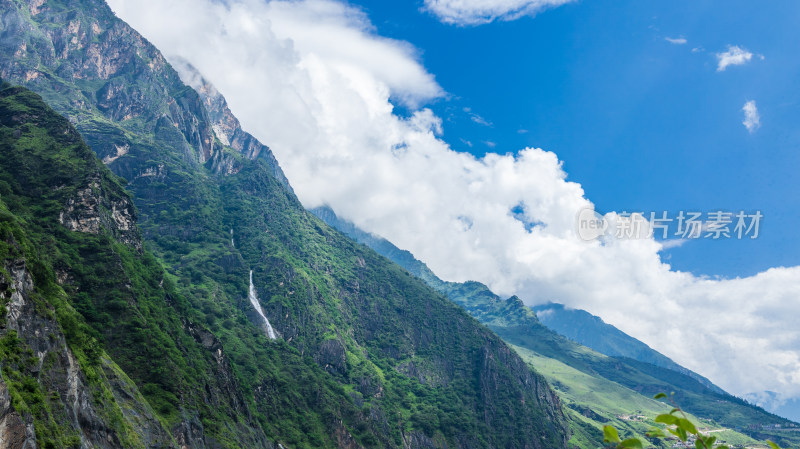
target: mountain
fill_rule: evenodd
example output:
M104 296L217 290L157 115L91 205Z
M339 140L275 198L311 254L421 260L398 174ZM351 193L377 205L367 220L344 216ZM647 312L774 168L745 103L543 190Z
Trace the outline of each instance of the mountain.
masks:
M347 235L399 264L462 307L519 351L526 360L546 375L567 406L573 432L572 443L584 447L594 447L598 443L596 429L608 422L642 436L646 432L648 420L632 425L630 420L619 420L623 410L643 412L649 410L652 418L660 407L648 399L660 392L674 392L676 402L712 427L735 429L757 439L769 438L793 445L800 441L795 431L763 433L776 425L793 430L798 425L726 393L703 377L675 364L669 359L584 311L570 311L559 305L544 306L540 311L557 311L564 321L557 323L569 332L579 336L582 327L593 329L593 337L601 341L592 344L598 348L616 348L617 354L606 354L582 345L555 332L544 325L533 309L528 307L516 296L506 299L499 297L483 284L472 281L461 283L447 282L440 279L421 261L382 238L365 232L346 220L341 219L328 206L311 210L314 214ZM727 440L733 444L754 442L741 434L730 431ZM596 387L592 395L574 393L585 388L587 383ZM567 320L572 317L578 317L573 324ZM648 359L665 365L649 364ZM629 356L637 356L645 360L638 360Z
M306 211L294 195L269 148L242 131L218 93L186 85L158 51L99 0L1 0L0 76L37 93L5 85L0 173L5 222L13 223L3 246L26 250L2 252L5 267L30 267L30 284L23 269L8 272L21 282L7 283L6 292L28 291L25 308L10 309L1 365L6 396L0 417L13 421L7 436L23 435L28 447L96 447L270 448L274 447L407 448L564 448L569 436L560 400L542 376L531 369L506 343L456 305L395 264L340 234ZM45 338L61 360L73 353L83 373L52 381L65 362L36 361Z
M555 332L605 355L623 358L627 358L675 371L693 378L716 393L724 394L723 390L704 377L679 365L667 357L654 350L642 342L626 334L615 327L606 323L602 319L582 310L570 309L560 304L549 303L532 307L541 323Z
M538 322L558 334L607 356L631 359L669 369L694 378L717 393L725 393L721 389L702 376L679 365L667 357L586 311L567 308L563 304L550 303L531 307ZM492 293L488 287L478 282L453 283L442 281L422 262L417 259L408 251L399 249L386 239L371 234L360 229L350 222L339 218L333 210L323 205L310 211L327 223L355 240L375 250L380 254L395 262L436 289L448 295L452 299L466 307L484 323L502 319L493 310L498 309L492 304L503 304L507 301ZM500 315L507 318L512 315L505 309ZM476 304L488 304L490 308L476 308ZM526 310L519 312L527 317L530 313Z

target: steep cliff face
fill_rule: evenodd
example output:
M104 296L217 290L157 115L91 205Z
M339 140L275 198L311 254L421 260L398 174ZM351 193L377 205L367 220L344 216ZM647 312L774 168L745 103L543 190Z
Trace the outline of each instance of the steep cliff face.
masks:
M125 165L142 156L154 146L178 147L175 163L202 164L216 159L221 171L227 167L218 161L224 158L226 147L250 159L263 158L275 175L288 187L280 167L269 149L241 130L237 121L227 109L224 99L209 91L214 100L200 98L195 90L187 87L161 54L138 33L116 17L103 1L85 0L69 2L26 0L1 0L0 23L0 77L24 84L43 95L45 100L74 124L102 160L111 165ZM115 169L129 179L143 173L129 173L124 166ZM203 103L216 106L206 109Z
M73 298L61 287L54 263L60 261L59 251L69 249L59 238L61 233L89 234L96 238L107 238L128 246L137 255L142 249L135 223L135 211L131 202L110 174L97 161L68 122L48 109L37 96L26 90L3 85L0 89L0 246L0 344L2 375L0 390L0 439L3 447L86 447L109 448L134 447L174 447L173 440L139 390L100 346L74 306ZM73 275L63 270L61 282L66 283Z
M0 72L34 89L75 124L92 149L119 176L124 178L138 208L143 239L159 260L124 243L122 225L116 224L114 200L105 200L110 188L94 188L90 176L31 213L47 215L57 250L51 262L65 291L101 346L137 385L179 445L189 447L357 447L564 448L567 436L560 404L542 377L531 371L503 342L454 305L398 267L342 236L306 212L293 194L267 148L242 131L222 99L210 86L198 86L202 96L183 84L154 48L113 16L105 5L95 0L37 2L4 0L0 44L19 56L0 55ZM5 167L12 208L39 201L26 194L15 165ZM264 313L282 338L268 340L248 299L249 270ZM169 274L162 272L159 261L168 266Z
M83 366L70 347L58 321L47 314L53 312L52 305L36 298L41 292L26 265L29 259L23 257L4 260L5 281L0 282L0 295L6 303L6 322L0 333L4 354L2 365L3 378L0 382L0 446L20 448L51 447L85 447L108 448L137 447L175 447L170 434L163 427L138 389L105 354L98 354L95 361L83 360ZM4 242L11 246L20 246L13 238Z
M63 446L102 447L206 447L215 440L203 430L202 418L225 412L232 418L226 428L215 433L220 436L233 434L250 447L272 446L251 417L220 341L174 309L182 301L164 285L164 272L143 249L133 203L115 178L83 142L68 121L54 113L36 95L24 89L3 85L0 91L0 198L3 206L1 224L8 223L3 234L0 292L5 302L4 339L10 342L2 362L6 391L10 391L4 435L20 440L20 422L35 430L36 441L54 441ZM184 403L161 403L164 398L187 396ZM14 395L17 390L34 394L29 401ZM191 358L194 375L179 367ZM162 419L170 424L170 429L163 428ZM200 398L207 405L192 403ZM170 367L180 368L168 375Z
M198 95L186 90L165 59L136 32L113 16L111 12L102 2L80 1L66 3L10 0L2 0L2 22L4 27L0 36L4 56L0 76L6 79L22 80L44 94L45 98L76 125L102 127L96 131L84 133L101 158L114 157L120 146L129 145L124 134L117 136L120 142L104 141L103 121L128 122L123 128L153 131L158 127L170 126L175 128L187 142L184 157L203 163L213 155L213 132L206 116L196 113L201 109Z
M204 104L216 136L224 146L229 147L249 159L254 160L259 158L265 161L267 165L271 170L273 175L287 190L291 190L291 186L279 166L278 162L268 147L242 129L239 121L230 110L225 99L210 82L206 79L187 61L176 58L177 62L175 67L184 82L193 88L199 95ZM238 168L229 156L226 160L231 168L226 172L231 175ZM225 159L223 155L220 159Z
M98 174L88 179L88 185L83 186L76 191L72 197L68 199L63 209L59 214L59 222L71 231L99 234L103 230L109 230L115 239L139 250L142 248L140 237L136 223L136 213L132 201L126 197L111 200L102 190L100 175Z

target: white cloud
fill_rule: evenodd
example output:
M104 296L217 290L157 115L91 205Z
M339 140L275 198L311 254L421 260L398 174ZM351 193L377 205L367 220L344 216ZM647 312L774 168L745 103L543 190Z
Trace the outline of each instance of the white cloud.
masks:
M761 126L760 117L756 104L755 100L751 100L746 102L742 108L742 110L744 113L744 117L743 124L751 134L753 133Z
M775 268L751 277L730 280L708 279L672 270L658 255L666 246L651 239L581 242L574 233L576 212L592 205L578 183L569 182L555 153L529 147L514 154L488 154L482 158L454 151L440 138L442 121L428 109L418 109L408 119L394 115L390 97L404 97L419 103L442 93L407 44L377 37L362 12L332 1L292 1L228 0L226 6L214 0L110 0L113 9L169 55L181 55L199 69L225 96L245 128L272 147L304 206L330 205L341 215L411 251L447 280L481 280L502 295L518 294L529 303L556 301L588 310L739 395L775 390L782 397L800 397L800 331L793 318L800 313L800 268ZM537 224L529 232L524 222Z
M675 38L665 37L665 40L670 43L678 45L683 45L687 43L688 42L686 38L681 37Z
M666 250L681 247L689 241L688 239L678 238L680 239L671 239L667 240L659 241L662 249Z
M493 126L493 124L478 114L473 112L470 107L464 107L463 110L470 118L474 123L484 126L491 127Z
M717 71L724 71L728 66L745 64L751 61L753 54L747 50L738 46L729 45L727 51L718 53L717 52L716 57L718 62Z
M563 5L575 0L425 0L425 9L431 12L441 21L445 23L461 25L476 25L488 23L497 20L513 20L525 16L532 16L546 9Z

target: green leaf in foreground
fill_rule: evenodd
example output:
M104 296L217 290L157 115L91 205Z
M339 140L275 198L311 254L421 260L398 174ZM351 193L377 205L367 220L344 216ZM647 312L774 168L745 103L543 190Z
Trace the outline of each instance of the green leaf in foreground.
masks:
M607 425L603 427L604 437L604 442L609 443L620 443L621 441L618 432L613 426Z
M680 419L670 414L662 414L660 415L659 415L655 418L655 422L670 425L677 425Z
M639 439L633 438L628 438L630 439L623 440L618 446L618 448L631 448L642 449L643 447L642 443Z
M691 434L698 434L698 432L694 424L692 423L688 420L684 418L678 418L677 421L677 426L682 429Z

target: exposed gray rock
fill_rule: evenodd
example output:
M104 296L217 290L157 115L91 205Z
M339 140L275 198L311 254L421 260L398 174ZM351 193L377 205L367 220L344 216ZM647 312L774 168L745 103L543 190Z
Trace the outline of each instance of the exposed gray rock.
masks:
M184 82L195 89L200 96L208 113L215 134L222 144L234 149L248 159L262 159L268 164L274 176L286 190L293 191L278 162L270 149L259 141L253 136L242 129L239 121L230 110L224 96L189 63L181 58L173 58L175 67ZM234 174L240 171L235 159L220 152L216 153L218 160L214 162L214 169L216 173Z
M438 442L420 432L414 432L403 434L403 449L447 449L446 443Z
M32 425L27 425L23 419L12 406L6 384L1 375L0 376L0 447L7 449L37 449L34 430Z
M346 354L345 349L341 342L337 340L327 340L322 342L314 357L316 362L322 366L327 371L342 375L346 374L347 370Z
M64 421L58 424L76 430L80 438L82 448L94 448L113 449L125 447L124 441L132 438L149 448L174 448L171 436L162 426L137 388L111 360L103 355L101 362L102 374L100 380L113 395L113 399L97 395L98 391L90 385L76 358L68 346L59 325L47 314L42 315L41 306L33 300L37 288L23 260L5 262L4 269L9 275L6 283L0 286L0 293L7 298L6 328L0 330L1 336L13 330L19 339L38 359L38 366L33 368L42 392L59 397ZM6 384L0 380L0 447L35 448L34 422L30 416L21 416L11 405ZM113 410L120 411L133 435L123 435L104 418Z
M59 222L72 231L97 234L105 230L111 233L116 239L141 251L142 247L141 239L136 224L136 211L133 204L127 196L122 195L115 199L111 198L103 192L99 175L90 178L87 186L78 190L73 197L68 199L66 204L59 216Z

